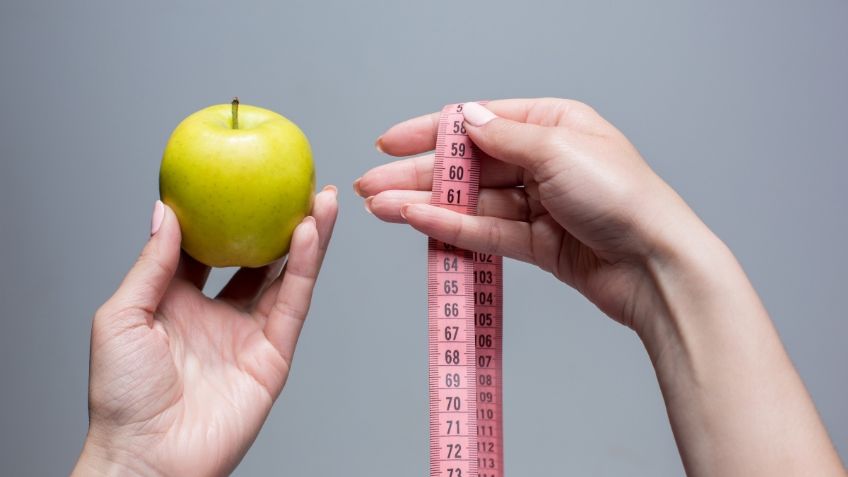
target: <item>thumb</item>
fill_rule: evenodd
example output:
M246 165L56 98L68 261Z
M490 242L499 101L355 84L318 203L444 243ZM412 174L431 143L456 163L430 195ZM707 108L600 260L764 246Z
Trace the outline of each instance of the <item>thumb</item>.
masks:
M490 110L475 102L468 102L463 105L463 113L466 124L466 129L469 136L478 147L489 156L530 170L535 171L541 163L555 154L553 149L555 129L543 126L515 121L497 116Z
M151 225L151 236L134 265L126 276L118 289L104 306L108 315L129 309L135 309L143 311L150 315L156 310L172 279L179 263L181 235L177 217L171 209L158 200L155 205Z

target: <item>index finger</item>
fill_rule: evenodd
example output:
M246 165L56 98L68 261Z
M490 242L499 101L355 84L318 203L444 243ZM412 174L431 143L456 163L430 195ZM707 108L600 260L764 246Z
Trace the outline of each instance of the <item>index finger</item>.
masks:
M440 113L436 112L404 121L393 126L377 139L376 146L380 151L393 156L409 156L429 151L435 148L436 137Z

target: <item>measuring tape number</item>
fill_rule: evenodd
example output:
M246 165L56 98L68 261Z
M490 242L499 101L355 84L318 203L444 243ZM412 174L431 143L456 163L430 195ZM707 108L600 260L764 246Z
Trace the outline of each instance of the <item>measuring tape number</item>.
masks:
M429 385L430 405L430 477L503 477L502 364L502 257L459 249L429 237L428 248ZM469 215L477 215L482 153L472 142L465 132L462 104L451 104L443 109L439 121L436 145L431 204Z

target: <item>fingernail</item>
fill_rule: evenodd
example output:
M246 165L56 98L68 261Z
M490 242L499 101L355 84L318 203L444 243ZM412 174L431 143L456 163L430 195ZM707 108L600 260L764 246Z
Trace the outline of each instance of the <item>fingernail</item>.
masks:
M306 216L303 221L302 223L310 224L313 226L317 225L316 224L316 221L314 217L312 216Z
M361 197L365 197L362 192L360 187L361 177L360 177L353 182L353 188L356 194Z
M150 235L152 236L157 233L161 226L163 222L165 214L165 210L163 202L161 200L157 200L154 207L153 214L151 222L151 230Z
M364 202L366 211L369 213L373 215L373 212L371 208L371 203L373 200L373 196L366 198Z
M479 104L475 102L469 102L463 104L463 114L466 121L473 126L482 126L489 122L497 117L494 113Z
M332 191L334 195L338 196L338 190L336 186L332 185L326 185L323 189L323 191Z
M377 138L374 145L375 147L380 153L384 153L384 151L382 147L382 136L381 136Z
M400 212L401 217L405 220L407 219L407 211L410 206L411 205L407 204L401 207Z

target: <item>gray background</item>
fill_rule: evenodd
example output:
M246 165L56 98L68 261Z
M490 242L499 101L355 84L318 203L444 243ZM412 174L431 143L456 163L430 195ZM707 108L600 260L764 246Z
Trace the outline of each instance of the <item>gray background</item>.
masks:
M332 2L52 2L19 0L0 4L0 289L2 324L0 335L0 473L8 475L59 475L71 468L85 436L88 345L91 314L112 291L146 241L162 149L172 128L188 113L234 96L284 113L307 131L314 148L320 182L340 185L341 216L288 386L237 475L426 475L427 467L425 239L407 228L380 223L367 214L349 184L365 170L386 160L373 149L374 138L395 121L438 109L443 103L482 98L560 96L586 100L626 133L646 157L735 251L763 298L844 459L848 456L848 322L845 311L848 147L848 4L843 0L796 2L547 2ZM633 333L607 319L574 292L529 265L506 264L506 390L507 471L511 475L678 475L683 473L648 357ZM232 271L215 272L209 286L213 293ZM437 78L436 68L447 68L452 74Z

